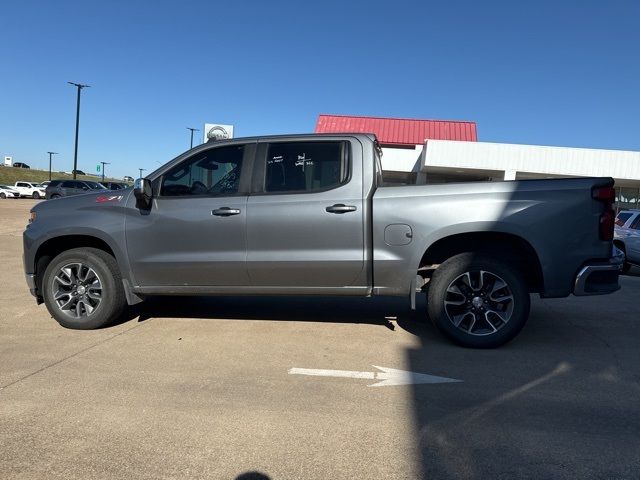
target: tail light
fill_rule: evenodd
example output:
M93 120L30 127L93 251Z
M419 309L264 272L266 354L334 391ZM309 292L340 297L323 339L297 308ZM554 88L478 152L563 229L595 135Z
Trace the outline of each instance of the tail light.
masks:
M615 214L615 210L614 206L615 200L615 190L611 185L606 187L597 187L593 189L592 195L594 199L604 203L605 208L599 219L599 231L600 239L606 241L612 241L614 236Z

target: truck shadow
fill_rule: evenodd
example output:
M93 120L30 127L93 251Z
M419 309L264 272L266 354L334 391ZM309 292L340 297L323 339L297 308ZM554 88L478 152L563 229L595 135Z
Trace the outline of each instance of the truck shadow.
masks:
M129 308L127 312L118 323L122 323L136 318L140 322L153 318L164 318L264 320L366 324L379 325L394 331L396 323L403 326L425 321L420 313L411 311L405 298L371 298L300 296L291 297L275 296L196 297L168 297L149 297L142 303Z
M497 349L479 350L460 348L450 343L430 340L429 324L413 323L405 327L422 339L420 345L406 350L406 363L409 370L458 379L463 382L435 385L412 385L408 387L413 406L418 460L422 479L445 478L467 479L494 478L634 478L634 453L639 441L632 433L640 429L640 410L636 400L640 394L637 342L640 337L633 288L637 285L637 278L631 278L623 283L623 289L607 298L591 297L545 300L532 296L531 318L521 334L511 342Z

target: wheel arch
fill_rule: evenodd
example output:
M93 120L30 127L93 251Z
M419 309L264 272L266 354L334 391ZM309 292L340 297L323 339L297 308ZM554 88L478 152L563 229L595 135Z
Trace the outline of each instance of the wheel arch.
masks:
M449 258L460 253L471 252L494 253L502 258L508 258L524 275L530 292L538 293L544 291L544 278L542 266L539 256L534 247L521 236L511 233L496 231L472 232L458 233L440 238L428 246L424 252L418 264L418 269L423 269L440 264Z
M117 250L113 248L111 244L105 240L97 236L89 234L70 234L52 237L46 240L39 245L34 256L34 269L37 297L42 296L42 281L43 275L47 267L56 256L65 251L76 248L95 248L104 251L115 258L119 265L121 265L118 258ZM121 275L126 278L125 273L121 267Z

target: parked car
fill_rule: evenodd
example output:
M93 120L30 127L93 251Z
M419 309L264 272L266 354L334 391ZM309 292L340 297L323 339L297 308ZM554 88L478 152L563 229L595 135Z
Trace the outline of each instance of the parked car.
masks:
M45 188L48 186L51 181L47 180L48 181L41 182L40 185Z
M30 166L25 163L21 162L16 162L11 166L18 168L30 169Z
M77 170L72 170L71 174L82 175L87 175L82 170L76 169Z
M53 199L87 193L94 191L106 191L105 187L96 182L75 180L52 180L45 190L45 199Z
M20 196L20 192L9 186L0 185L0 198L4 199L7 198L19 198Z
M127 303L136 304L149 295L236 295L240 294L405 296L415 309L417 293L427 296L428 317L452 340L469 347L494 347L509 341L522 329L529 315L530 293L556 297L608 294L617 290L622 257L613 246L615 192L612 178L583 178L427 185L387 186L382 182L380 148L373 134L332 134L241 138L210 142L183 153L119 195L89 194L36 204L24 234L24 267L29 290L63 327L83 329L99 328L117 319Z
M13 188L19 192L21 197L30 197L35 199L39 199L45 196L45 189L39 183L31 182L19 181L15 183Z
M124 182L128 182L130 183L134 182L134 181L133 177L129 176L124 176L123 179Z
M625 254L625 260L623 268L623 272L628 273L632 265L640 266L640 210L621 210L616 217L616 224L614 233L615 237L614 244Z
M124 189L130 187L127 184L119 182L100 182L101 185L110 190L119 190Z

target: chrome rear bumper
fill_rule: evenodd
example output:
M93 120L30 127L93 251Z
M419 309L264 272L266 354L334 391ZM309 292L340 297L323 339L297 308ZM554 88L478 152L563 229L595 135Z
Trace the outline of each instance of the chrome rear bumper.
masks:
M583 266L577 275L575 280L573 292L576 296L599 295L612 293L620 289L618 278L624 262L624 254L618 249L614 245L611 258L607 261L590 263Z

